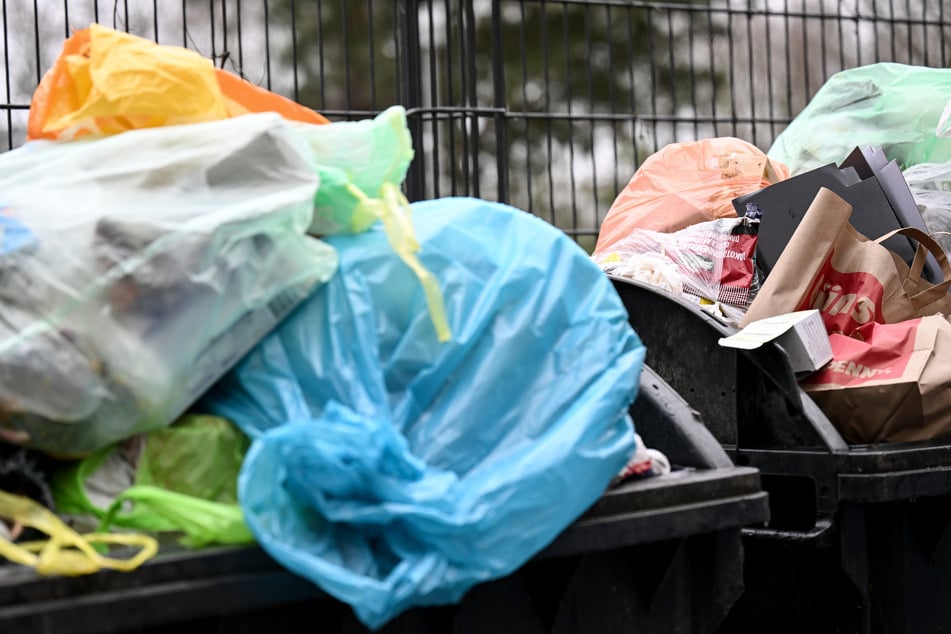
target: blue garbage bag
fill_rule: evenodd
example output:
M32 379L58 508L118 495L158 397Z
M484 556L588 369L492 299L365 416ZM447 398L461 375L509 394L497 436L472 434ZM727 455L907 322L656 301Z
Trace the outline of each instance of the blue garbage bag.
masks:
M375 629L409 607L457 602L472 585L511 573L549 543L598 498L636 449L628 409L636 393L644 351L609 280L573 241L545 222L511 207L474 199L450 198L414 204L412 210L424 266L436 275L444 293L453 339L439 344L418 279L388 245L380 225L363 234L329 238L341 257L338 273L249 354L206 398L205 408L234 421L254 440L239 477L239 497L248 524L263 548L281 564L351 605L360 621Z

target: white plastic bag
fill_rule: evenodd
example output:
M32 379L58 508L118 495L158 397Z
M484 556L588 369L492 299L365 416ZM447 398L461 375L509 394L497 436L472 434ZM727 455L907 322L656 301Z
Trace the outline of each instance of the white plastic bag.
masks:
M935 239L947 253L951 253L951 163L924 163L907 168L903 173L920 211L927 228Z
M61 455L82 455L129 436L169 424L318 284L336 271L337 255L330 247L305 235L311 221L318 178L311 157L290 126L276 115L262 114L209 123L133 131L96 141L68 143L36 142L0 157L0 438Z

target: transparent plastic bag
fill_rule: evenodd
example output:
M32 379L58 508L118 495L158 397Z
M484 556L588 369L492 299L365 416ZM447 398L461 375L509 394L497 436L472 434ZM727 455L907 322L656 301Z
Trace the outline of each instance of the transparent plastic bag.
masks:
M759 276L755 263L755 253L759 221L755 216L717 220L696 224L676 232L666 233L637 229L633 230L628 237L615 243L608 249L592 256L596 262L606 273L651 284L675 294L745 310L752 301L759 286ZM727 310L726 317L736 317L736 312Z
M285 121L273 114L258 114L209 123L139 130L94 141L68 143L36 142L0 156L0 358L0 438L65 456L84 455L134 434L168 425L313 289L336 271L337 255L331 247L307 236L318 180L308 152Z
M275 112L295 124L295 131L307 149L321 184L314 199L314 211L310 231L317 235L361 232L377 221L383 221L392 247L416 274L425 291L433 324L443 342L451 337L437 280L420 264L408 204L399 189L414 155L404 109L394 105L373 119L330 124L322 115L217 68L194 51L165 45L95 24L68 37L54 67L44 76L32 99L27 138L64 141L105 137L133 130L218 120L254 112Z
M945 252L951 254L951 162L946 163L927 163L916 165L906 169L903 173L928 230Z

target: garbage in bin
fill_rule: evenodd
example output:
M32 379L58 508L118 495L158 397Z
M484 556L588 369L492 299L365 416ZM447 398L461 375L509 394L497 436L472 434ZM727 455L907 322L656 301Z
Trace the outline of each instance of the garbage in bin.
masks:
M755 469L734 466L693 409L648 367L644 365L637 398L630 410L646 443L664 451L674 472L657 477L633 478L604 492L600 499L539 554L509 577L480 585L468 592L458 607L411 610L388 624L383 631L475 631L523 632L536 622L549 632L712 632L743 592L743 548L740 541L740 527L761 524L768 516L767 501ZM98 576L91 584L88 579L35 578L14 566L0 567L0 631L53 631L65 634L91 634L186 626L189 630L294 632L304 619L320 620L321 631L358 633L368 631L354 622L352 613L304 579L282 569L257 547L221 547L183 552L169 548L132 574Z
M6 440L63 456L84 455L132 435L168 425L336 268L337 256L331 247L305 235L312 218L317 178L304 150L285 121L273 114L257 114L216 122L133 131L94 141L70 143L36 142L0 156L3 237L0 248L0 423Z
M245 525L237 499L237 476L249 443L246 437L228 421L214 416L188 415L170 427L132 438L118 445L109 447L79 462L63 466L54 473L52 485L58 512L69 517L73 526L84 525L104 533L113 526L151 532L174 532L183 534L182 544L193 547L215 543L228 544L250 543L254 539Z
M671 233L665 233L635 228L627 237L619 240L606 249L593 255L593 259L605 272L619 277L645 281L704 305L713 305L732 323L738 322L754 297L760 283L755 257L759 224L758 210L752 210L748 215L740 218L726 218L695 224Z
M770 158L787 166L793 176L845 159L854 146L880 146L889 160L895 159L902 169L921 163L951 161L951 141L948 104L951 99L951 69L931 68L893 63L878 63L840 71L830 77L808 104L775 140L767 153Z
M858 233L849 223L853 208L836 194L823 188L815 198L747 313L743 324L784 313L813 308L819 309L829 332L849 335L870 322L891 323L951 310L948 290L951 285L951 267L941 248L926 234L915 228L904 228L873 241ZM912 268L879 243L899 233L916 241L920 244ZM946 279L938 284L931 284L920 277L925 257L929 252L935 256Z
M776 631L824 631L830 627L849 632L931 632L936 624L951 623L951 605L928 598L951 591L951 543L945 538L951 519L951 443L948 439L850 446L798 382L782 349L770 343L751 351L720 347L716 341L735 331L700 311L696 305L641 282L613 279L635 328L647 347L647 362L704 417L707 428L736 462L760 469L770 502L771 518L768 528L746 528L744 541L746 589L721 629L722 633L759 632L776 618ZM869 412L869 425L882 421L888 413L878 410Z
M341 270L219 383L200 407L231 419L255 439L239 478L239 499L258 542L283 565L353 606L361 621L376 627L411 606L456 602L472 585L513 572L595 501L634 453L634 434L626 410L634 397L644 352L607 278L569 237L539 219L506 206L472 199L444 199L413 205L425 265L440 277L455 338L441 345L419 310L426 300L409 271L393 254L379 225L362 235L329 239L341 256Z
M856 210L850 219L853 226L865 236L878 236L903 227L914 227L925 231L926 227L907 184L895 162L887 163L879 150L872 148L856 148L839 166L827 165L789 179L759 191L734 199L733 205L738 214L742 214L750 202L758 205L763 211L757 248L757 263L767 275L771 271L819 190L824 187L846 200ZM903 236L897 235L885 241L884 245L900 255L910 267L915 255L917 244ZM929 256L925 263L925 275L935 283L944 278L935 260Z

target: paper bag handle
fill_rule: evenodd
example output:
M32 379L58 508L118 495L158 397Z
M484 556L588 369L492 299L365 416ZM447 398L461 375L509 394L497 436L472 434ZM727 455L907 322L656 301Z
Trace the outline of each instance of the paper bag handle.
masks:
M933 285L913 295L909 298L913 306L918 309L939 300L947 294L951 288L951 265L942 247L927 233L915 227L906 227L889 232L875 240L875 244L880 244L896 235L902 235L918 242L914 258L907 277L903 281L903 286L907 292L917 289L913 282L920 278L929 252L934 256L941 269L944 278L942 282Z

